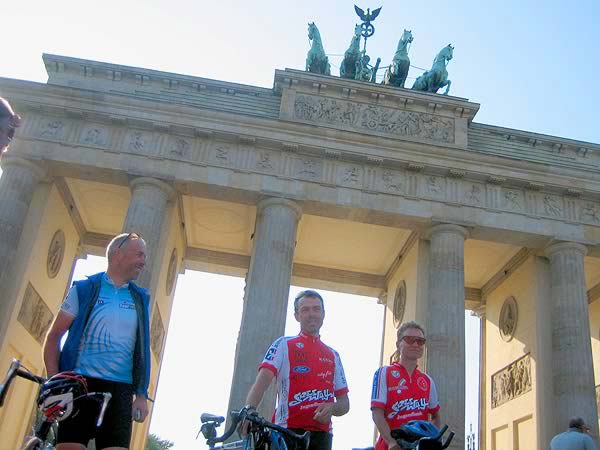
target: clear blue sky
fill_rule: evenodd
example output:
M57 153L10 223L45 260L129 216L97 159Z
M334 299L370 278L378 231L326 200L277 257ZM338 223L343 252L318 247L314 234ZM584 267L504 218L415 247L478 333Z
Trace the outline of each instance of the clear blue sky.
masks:
M110 0L95 4L73 0L33 1L3 5L0 11L4 35L10 43L3 45L0 76L44 82L47 76L40 56L45 52L268 87L272 86L274 69L292 68L303 69L308 43L306 34L307 22L315 21L321 32L326 52L330 54L334 74L348 45L356 19L352 1L256 1L226 0L207 2L183 0L133 2ZM410 50L411 63L428 69L436 53L450 42L456 47L448 69L454 95L467 98L482 105L474 121L600 143L597 108L600 101L600 90L597 85L600 71L600 4L598 0L559 1L555 0L455 1L400 2L399 0L358 2L362 8L384 6L374 24L377 32L369 41L368 48L371 58L382 57L382 66L390 62L403 29L411 29L415 39ZM193 442L200 412L225 413L241 307L243 280L187 272L178 285L152 430L176 442L176 449L206 448L200 441ZM328 294L328 314L323 332L325 339L341 351L351 385L352 413L336 422L336 450L369 444L372 433L368 409L370 378L378 360L382 309L369 299ZM79 273L93 271L99 263L91 258L79 267ZM467 342L477 342L476 321L470 320ZM469 364L468 389L476 378L476 365ZM214 328L215 320L227 316L231 319ZM288 332L296 331L296 323L288 321ZM408 76L413 78L421 72L413 68Z

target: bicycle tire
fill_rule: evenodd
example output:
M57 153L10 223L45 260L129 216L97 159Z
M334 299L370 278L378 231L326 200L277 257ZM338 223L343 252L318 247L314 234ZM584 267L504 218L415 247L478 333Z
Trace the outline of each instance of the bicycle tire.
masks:
M43 450L45 445L43 441L37 437L33 436L29 437L25 444L23 448L23 450Z

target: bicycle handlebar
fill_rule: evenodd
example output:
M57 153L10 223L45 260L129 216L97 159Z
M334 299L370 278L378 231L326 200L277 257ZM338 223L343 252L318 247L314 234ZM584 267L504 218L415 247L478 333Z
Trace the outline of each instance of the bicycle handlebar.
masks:
M18 376L39 384L43 384L47 381L46 378L41 377L33 374L27 370L21 369L22 365L20 361L13 358L10 366L6 376L3 382L0 386L0 407L2 407L4 403L8 390L14 378Z
M221 437L210 437L205 435L209 447L213 448L215 444L224 442L232 436L240 422L246 420L259 427L272 429L299 441L303 443L303 448L307 448L309 443L310 436L309 432L298 434L285 428L270 422L259 416L254 409L245 407L238 411L231 411L231 415L232 421L229 427ZM213 421L215 427L222 423L222 417L203 414L204 422L203 429L208 422Z

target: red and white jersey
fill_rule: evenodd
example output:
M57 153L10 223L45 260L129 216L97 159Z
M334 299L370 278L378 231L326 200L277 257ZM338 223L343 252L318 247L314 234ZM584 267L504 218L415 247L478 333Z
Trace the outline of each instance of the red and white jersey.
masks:
M429 415L437 412L440 408L437 391L433 379L416 368L410 377L405 367L398 363L382 367L376 371L374 377L371 404L371 408L380 408L384 410L385 417L390 429L398 429L403 424L412 420L429 420ZM380 437L374 450L387 450L387 444Z
M335 397L348 393L347 383L340 358L337 352L323 343L319 337L312 336L302 333L297 336L279 338L269 348L259 368L265 368L272 371L276 375L278 397L276 409L273 418L274 423L287 428L301 428L313 431L331 431L331 423L325 424L315 421L313 417L318 404L333 402Z

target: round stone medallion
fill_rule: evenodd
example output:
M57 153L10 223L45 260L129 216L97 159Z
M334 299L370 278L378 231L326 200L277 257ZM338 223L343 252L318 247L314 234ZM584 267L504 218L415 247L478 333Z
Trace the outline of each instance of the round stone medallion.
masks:
M61 267L65 249L65 236L63 231L60 228L53 236L48 249L47 260L47 273L48 277L52 279L56 277Z
M518 318L518 311L516 299L512 296L507 298L504 302L500 312L499 324L500 334L503 340L507 342L513 339L516 330Z
M394 298L393 307L393 314L394 324L397 329L400 326L402 322L405 310L406 300L406 284L403 279L399 284L396 290Z
M175 247L172 251L168 266L166 282L166 296L170 296L173 289L176 275L177 265L177 251Z

